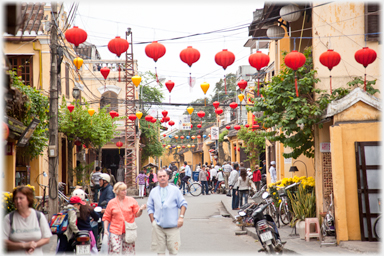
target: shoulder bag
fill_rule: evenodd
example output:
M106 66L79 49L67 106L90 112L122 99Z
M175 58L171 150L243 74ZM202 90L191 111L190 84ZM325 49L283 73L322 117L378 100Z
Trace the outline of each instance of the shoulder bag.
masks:
M119 203L119 207L125 224L125 232L124 241L129 244L134 243L137 237L137 226L135 222L131 223L130 223L126 221L125 220L124 216L121 209L120 203L118 202Z

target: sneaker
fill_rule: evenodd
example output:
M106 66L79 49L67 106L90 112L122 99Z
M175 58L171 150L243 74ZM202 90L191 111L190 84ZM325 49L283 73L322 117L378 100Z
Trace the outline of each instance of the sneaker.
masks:
M283 250L283 246L280 239L277 239L276 242L276 248L275 246L276 250L281 251Z

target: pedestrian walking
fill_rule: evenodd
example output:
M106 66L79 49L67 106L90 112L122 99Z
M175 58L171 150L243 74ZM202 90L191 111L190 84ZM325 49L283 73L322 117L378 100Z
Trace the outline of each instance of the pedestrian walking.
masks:
M217 181L217 175L218 171L213 167L215 166L211 166L210 173L210 182L212 187L212 191L214 189ZM220 166L219 171L221 168Z
M229 182L229 188L232 189L232 210L238 210L239 208L239 197L237 193L236 194L238 187L238 181L237 183L239 176L239 166L236 162L234 165L234 169L232 170L230 174L228 184Z
M155 177L154 171L155 170L151 169L148 180L149 185L149 189L148 193L150 194L151 190L156 186Z
M93 186L93 194L94 192L93 198L93 202L98 202L98 195L100 188L99 182L100 176L102 173L100 172L100 168L98 165L95 169L95 172L92 174L91 179L91 183Z
M4 217L3 226L3 240L6 251L18 254L30 254L43 255L42 246L48 244L52 235L50 228L44 214L36 211L32 208L34 203L34 191L29 187L25 186L21 186L14 189L13 194L13 202L17 210L11 212Z
M271 166L269 170L270 175L271 179L271 183L276 183L277 179L276 167L276 163L277 162L273 161L271 162Z
M113 188L110 183L110 176L107 174L104 173L100 175L99 183L100 185L100 195L98 205L101 205L105 200L106 204L107 205L102 206L103 209L101 211L102 215L104 213L107 206L110 200L111 200L116 197L113 191Z
M235 194L239 196L239 206L241 207L243 204L243 197L244 199L244 204L246 204L248 203L248 199L249 191L251 188L254 192L255 191L255 187L253 183L249 177L248 178L247 173L245 169L242 169L240 172L240 177L238 177L237 184L238 189Z
M184 196L185 194L185 183L184 178L186 174L185 171L187 167L188 166L186 161L185 161L183 166L180 169L179 173L180 185L179 190L181 190L182 188L183 194Z
M191 178L192 174L191 168L189 166L185 160L184 162L184 168L185 166L184 172L185 176L182 179L183 182L184 180L184 187L185 189L185 182L189 187L189 179ZM184 188L183 191L184 196L185 194L185 190Z
M112 187L116 184L117 181L116 180L113 174L112 173L111 169L109 167L107 170L107 173L110 177L111 182L110 183Z
M161 253L163 256L168 248L169 254L177 254L181 246L180 229L183 225L184 221L184 215L188 204L177 188L168 184L168 176L166 172L162 171L159 174L159 187L154 188L147 201L147 209L152 225L152 242L151 249L155 251L160 255ZM180 208L180 216L178 211Z
M148 177L149 176L145 175L143 171L141 171L138 176L137 175L135 182L136 180L136 184L138 179L139 180L138 185L139 183L139 197L143 198L144 197L144 193L146 182L146 181Z
M225 182L225 181L222 168L219 168L219 170L217 176L217 182L215 188L213 192L216 193L218 187L222 185L221 184Z
M225 188L228 189L229 187L229 186L228 182L230 174L233 169L231 165L229 163L225 162L224 163L223 167L222 165L223 171L225 182Z
M257 190L258 191L260 190L261 176L261 172L259 166L260 165L255 165L255 169L252 174L252 180L254 183Z
M126 235L126 223L135 223L135 218L142 216L142 211L147 208L145 204L139 207L138 202L132 197L126 196L127 188L124 182L119 182L114 185L113 191L116 195L116 197L110 201L107 207L102 219L104 222L104 235L109 236L108 249L108 254L135 255L135 242L128 243L125 239ZM108 231L108 227L110 224L109 233Z
M202 168L199 173L199 181L202 186L202 193L204 196L204 194L208 195L208 175L205 164L204 166L203 164Z

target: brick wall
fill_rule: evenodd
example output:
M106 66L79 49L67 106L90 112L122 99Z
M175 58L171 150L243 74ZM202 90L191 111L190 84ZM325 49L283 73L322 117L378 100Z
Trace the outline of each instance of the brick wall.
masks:
M323 187L324 191L323 192L324 198L328 199L330 194L333 192L332 170L331 154L332 153L322 153L322 158L323 164L322 162L323 174Z

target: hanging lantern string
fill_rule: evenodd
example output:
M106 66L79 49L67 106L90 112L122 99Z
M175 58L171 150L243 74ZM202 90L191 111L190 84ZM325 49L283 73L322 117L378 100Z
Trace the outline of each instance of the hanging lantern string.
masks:
M157 68L155 65L155 73L156 77L156 81L159 85L159 81L157 73Z
M258 77L258 85L257 96L261 95L259 93L260 82Z

